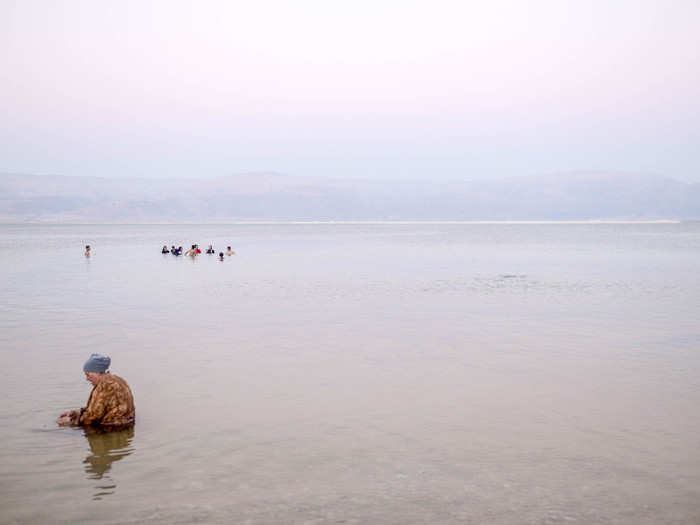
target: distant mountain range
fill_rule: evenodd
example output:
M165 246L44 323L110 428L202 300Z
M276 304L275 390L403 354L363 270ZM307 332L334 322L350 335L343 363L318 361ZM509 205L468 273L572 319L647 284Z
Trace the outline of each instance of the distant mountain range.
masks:
M140 179L0 174L0 222L203 222L258 221L471 220L627 220L700 219L700 184L690 184L659 176L594 172L505 179L489 181L416 182L343 180L282 175L274 173L252 173L204 179Z

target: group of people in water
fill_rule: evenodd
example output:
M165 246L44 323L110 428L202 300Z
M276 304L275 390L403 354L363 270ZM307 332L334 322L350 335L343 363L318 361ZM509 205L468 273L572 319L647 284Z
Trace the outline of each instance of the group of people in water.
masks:
M176 248L173 244L170 249L164 244L161 251L162 254L171 254L177 256L183 255L183 247L181 246ZM190 249L184 252L184 254L193 258L202 253L202 252L198 244L193 244ZM231 248L231 246L227 246L226 252L219 252L218 256L220 261L223 261L225 256L230 256L236 254ZM210 244L205 253L215 256L216 252L211 244Z
M161 254L171 254L177 256L183 255L183 247L181 246L176 248L173 244L169 249L166 244L162 246ZM193 258L202 253L202 252L198 244L193 244L190 249L184 252L184 254ZM230 256L235 254L231 247L232 246L227 246L226 252L219 252L219 260L223 261L226 256ZM211 244L210 244L205 253L215 256L216 252ZM89 258L91 253L91 249L90 245L86 245L84 255Z

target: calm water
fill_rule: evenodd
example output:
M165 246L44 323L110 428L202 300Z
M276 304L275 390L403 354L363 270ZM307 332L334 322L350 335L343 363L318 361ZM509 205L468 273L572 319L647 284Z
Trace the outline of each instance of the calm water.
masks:
M700 522L700 223L640 225L283 225L183 226L0 226L0 370L0 522L325 523L584 523L675 524ZM80 366L92 351L112 355L112 371L128 380L136 399L137 423L133 431L96 437L53 424L59 411L84 405L90 389ZM160 255L161 245L197 243L238 251L223 262L202 254L195 260ZM81 255L86 243L95 249L90 260Z

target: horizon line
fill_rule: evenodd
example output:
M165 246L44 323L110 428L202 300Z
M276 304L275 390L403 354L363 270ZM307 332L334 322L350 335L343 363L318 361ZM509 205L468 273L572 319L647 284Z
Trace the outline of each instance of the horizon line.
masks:
M587 220L452 220L369 220L365 221L359 220L323 220L315 221L311 220L303 221L296 220L288 221L279 220L275 221L254 221L206 222L76 222L64 221L60 222L50 221L0 222L0 225L23 225L72 226L133 225L153 226L194 225L206 226L211 225L219 226L226 225L500 225L545 225L550 224L555 225L559 224L566 225L623 224L678 224L686 222L697 222L697 219L681 220L677 219L636 220L596 219Z

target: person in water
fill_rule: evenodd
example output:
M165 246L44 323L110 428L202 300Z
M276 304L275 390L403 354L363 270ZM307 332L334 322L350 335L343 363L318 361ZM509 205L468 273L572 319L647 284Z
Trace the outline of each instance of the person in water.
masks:
M210 244L207 249L206 252L208 254L215 254L215 250L214 250L212 245Z
M194 246L195 252L196 254L200 254L202 253L200 248L199 248L198 244L195 244Z
M161 254L166 254L170 253L169 249L168 249L167 245L163 245Z
M189 250L184 254L188 256L189 256L193 258L197 255L197 252L196 245L193 244Z
M226 255L229 256L230 256L236 253L230 248L232 247L228 246L226 251Z
M86 245L85 250L85 254L84 252L85 257L90 257L91 250L90 245Z
M224 254L225 253L221 252L219 254L219 259L220 261L224 261Z
M85 408L63 412L58 418L57 423L64 426L78 426L95 428L104 431L116 431L131 427L135 421L135 407L132 393L126 381L120 377L112 374L108 371L111 361L110 357L93 353L82 367L87 381L94 385Z

